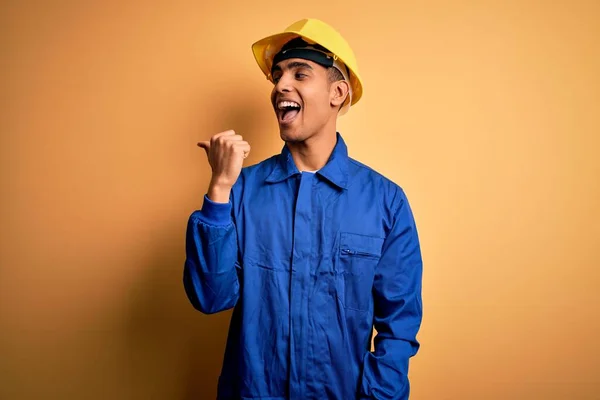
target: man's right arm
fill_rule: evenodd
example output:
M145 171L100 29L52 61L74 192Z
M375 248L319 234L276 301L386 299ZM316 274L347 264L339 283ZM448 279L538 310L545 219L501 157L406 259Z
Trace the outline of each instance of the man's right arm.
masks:
M184 285L187 296L195 308L204 313L211 314L231 308L236 305L240 291L239 272L237 233L233 216L233 188L241 173L243 161L251 150L249 144L233 131L226 131L214 135L210 141L201 141L197 145L205 149L212 171L212 179L201 210L195 211L189 216L186 234L186 257L184 269Z
M228 202L216 202L210 198L224 200L218 196L211 196L211 189L208 194L204 196L204 203L201 210L194 211L189 218L186 234L186 257L184 269L184 285L187 296L195 308L204 313L211 314L231 308L235 305L239 297L240 284L238 278L238 272L240 265L237 260L238 250L236 231L232 215L232 201L230 196Z

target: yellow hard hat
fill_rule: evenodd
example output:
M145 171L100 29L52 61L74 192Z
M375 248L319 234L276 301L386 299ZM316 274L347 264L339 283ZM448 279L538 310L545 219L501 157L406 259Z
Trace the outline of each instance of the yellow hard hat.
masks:
M349 75L350 93L348 107L357 103L362 96L363 91L362 84L355 55L349 45L339 32L327 24L317 19L303 19L294 23L288 27L282 32L264 38L256 42L252 46L252 50L257 63L268 80L273 81L271 74L273 63L273 59L286 43L293 39L299 37L310 44L316 44L324 47L333 54L337 62L338 58L348 69L349 74L342 72L344 76Z

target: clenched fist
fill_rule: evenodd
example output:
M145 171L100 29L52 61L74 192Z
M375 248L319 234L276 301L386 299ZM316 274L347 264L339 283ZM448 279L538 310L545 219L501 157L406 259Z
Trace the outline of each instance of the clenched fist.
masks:
M250 147L249 143L243 140L242 136L237 134L232 130L214 134L209 141L204 141L198 142L198 146L203 148L206 152L209 163L212 169L212 178L210 184L208 196L212 200L218 202L228 202L230 191L240 175L244 160L250 152Z

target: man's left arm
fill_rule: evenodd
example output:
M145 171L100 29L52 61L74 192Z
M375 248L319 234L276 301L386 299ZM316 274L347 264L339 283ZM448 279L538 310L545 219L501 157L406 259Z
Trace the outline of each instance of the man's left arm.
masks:
M416 354L420 346L416 336L420 328L422 317L422 298L421 294L423 269L420 245L414 218L406 196L401 189L396 197L393 225L385 241L375 275L373 291L374 301L374 326L377 332L374 342L374 352L368 352L363 360L363 372L360 399L389 399L399 400L408 399L410 388L408 376L409 359Z

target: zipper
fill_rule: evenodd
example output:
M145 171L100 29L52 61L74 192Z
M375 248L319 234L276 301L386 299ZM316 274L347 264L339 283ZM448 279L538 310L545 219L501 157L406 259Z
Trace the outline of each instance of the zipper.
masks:
M341 250L343 254L352 255L365 256L376 257L376 255L371 253L358 251L345 248Z

